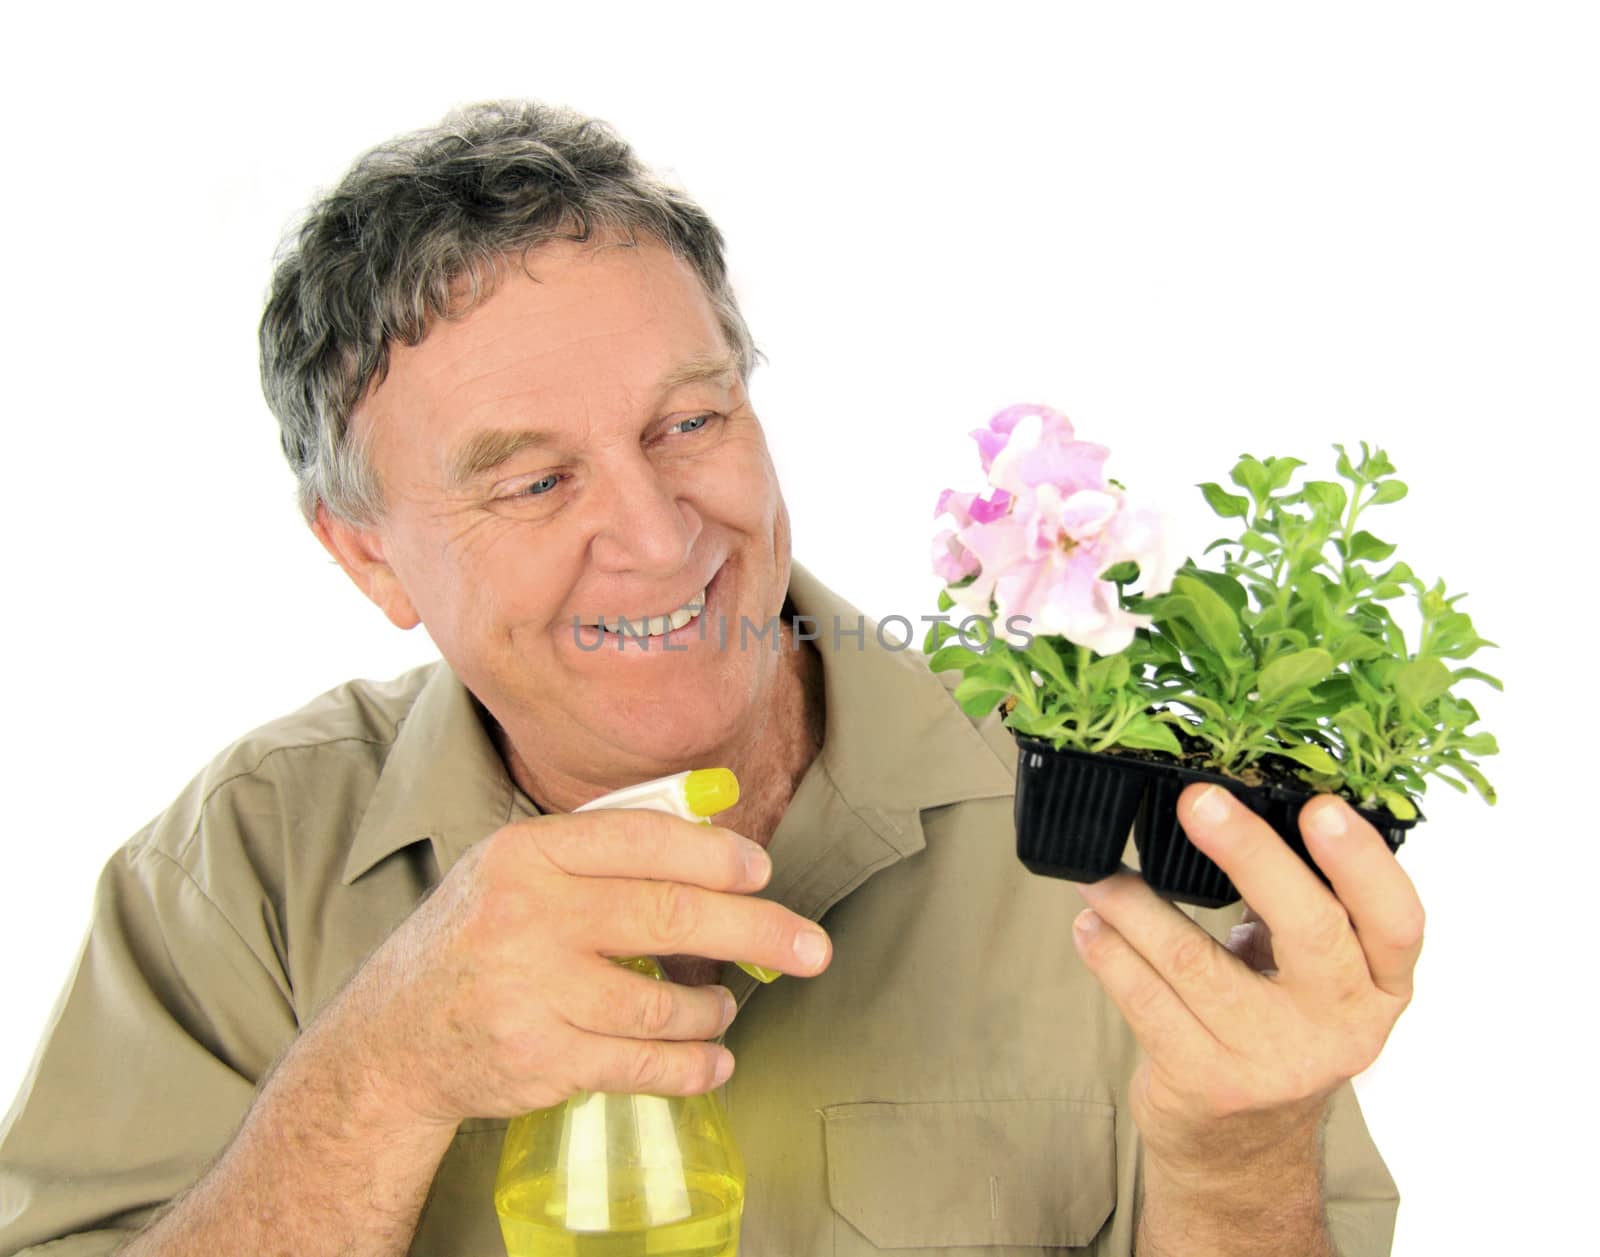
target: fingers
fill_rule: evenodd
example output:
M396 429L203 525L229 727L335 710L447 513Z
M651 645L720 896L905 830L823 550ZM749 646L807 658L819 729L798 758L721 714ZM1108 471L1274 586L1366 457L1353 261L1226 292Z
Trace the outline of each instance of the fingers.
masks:
M1074 922L1074 939L1084 962L1125 1017L1127 1023L1149 1056L1167 1061L1198 1062L1211 1059L1220 1047L1175 991L1117 929L1091 908L1082 912Z
M734 1058L728 1050L714 1043L629 1039L581 1032L575 1042L573 1084L579 1090L658 1096L701 1094L721 1085L733 1072Z
M1261 980L1239 957L1217 943L1206 931L1168 902L1161 900L1136 874L1121 872L1095 883L1078 886L1079 892L1109 928L1116 941L1104 944L1112 956L1118 948L1131 949L1156 981L1176 995L1189 1013L1218 1038L1225 1036L1227 1027L1259 997ZM1116 962L1134 975L1132 960L1124 959Z
M514 886L530 883L529 874L540 870L569 878L561 887L562 910L573 937L607 956L686 954L742 962L797 976L815 976L828 966L832 946L821 928L776 903L750 896L770 879L771 862L764 849L733 831L643 809L618 809L535 818L505 827L493 836L488 877Z
M1375 985L1395 997L1408 1001L1412 993L1412 975L1422 947L1425 915L1413 882L1376 831L1339 797L1326 794L1307 804L1300 814L1301 832L1311 856L1327 876L1347 912Z
M1248 810L1221 786L1191 785L1179 797L1180 822L1193 843L1227 873L1242 896L1270 929L1275 959L1281 974L1346 981L1358 973L1365 979L1366 966L1345 908L1266 822Z
M597 945L608 955L691 955L749 962L795 976L815 976L831 961L831 944L825 932L809 920L770 900L706 890L679 882L617 881L595 881L596 911L590 915Z
M678 1041L715 1039L728 1027L737 1012L733 994L722 986L689 986L654 979L609 963L598 966L566 995L564 1003L568 1020L575 1028L596 1034L627 1038Z
M536 817L510 825L499 833L524 859L538 855L562 872L575 876L598 877L616 876L687 883L719 891L750 892L766 884L772 865L763 847L733 831L645 809L616 809Z

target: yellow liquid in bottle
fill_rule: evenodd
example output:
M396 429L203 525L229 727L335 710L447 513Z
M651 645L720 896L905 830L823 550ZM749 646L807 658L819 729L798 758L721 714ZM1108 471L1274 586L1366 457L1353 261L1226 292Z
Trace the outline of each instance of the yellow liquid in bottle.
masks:
M743 1198L743 1186L731 1176L692 1171L687 1174L688 1214L678 1221L649 1225L648 1196L642 1172L636 1171L610 1185L610 1229L603 1231L566 1230L566 1208L554 1175L519 1181L498 1191L496 1200L508 1257L737 1257Z

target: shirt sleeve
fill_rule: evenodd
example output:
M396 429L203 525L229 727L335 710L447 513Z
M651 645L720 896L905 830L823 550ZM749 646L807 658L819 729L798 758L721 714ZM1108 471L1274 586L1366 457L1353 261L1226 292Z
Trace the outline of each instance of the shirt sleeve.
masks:
M107 863L97 886L90 927L22 1087L0 1130L0 1256L94 1257L110 1253L201 1175L229 1141L254 1097L256 1084L297 1031L287 983L267 941L271 930L231 923L184 868L145 835L124 847Z
M1398 1189L1367 1129L1352 1085L1348 1081L1332 1097L1324 1132L1325 1193L1329 1231L1338 1257L1388 1257L1391 1251L1399 1203Z

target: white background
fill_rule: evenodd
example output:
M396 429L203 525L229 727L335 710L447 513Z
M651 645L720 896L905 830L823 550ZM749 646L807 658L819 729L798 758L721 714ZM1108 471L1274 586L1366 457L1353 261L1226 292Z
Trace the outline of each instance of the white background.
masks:
M700 199L725 230L747 318L770 359L753 384L794 516L797 556L873 616L931 611L930 510L940 487L978 485L970 430L1010 401L1048 401L1114 451L1112 474L1176 509L1197 548L1212 536L1194 482L1222 478L1239 452L1296 454L1330 473L1331 441L1385 445L1413 495L1371 522L1424 574L1444 576L1499 649L1478 661L1508 682L1479 706L1506 753L1485 765L1504 797L1496 810L1436 787L1403 858L1430 912L1416 1001L1359 1089L1370 1125L1403 1191L1397 1254L1553 1249L1588 1211L1594 1120L1589 907L1597 866L1589 791L1590 529L1600 333L1594 22L1582 4L990 6L935 20L926 7L612 5L383 7L357 19L344 7L96 11L11 21L4 100L5 606L5 834L0 929L6 988L0 1090L16 1086L78 943L98 866L229 740L352 675L386 677L433 655L425 636L395 632L303 530L255 377L254 328L275 242L301 206L362 148L469 99L520 93L603 116Z

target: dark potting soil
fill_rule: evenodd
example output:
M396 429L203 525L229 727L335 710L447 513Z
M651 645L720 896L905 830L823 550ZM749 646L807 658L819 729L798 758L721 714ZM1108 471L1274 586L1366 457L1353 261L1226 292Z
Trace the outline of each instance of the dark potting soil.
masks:
M1236 774L1224 773L1212 759L1209 745L1201 739L1174 728L1174 735L1183 751L1182 756L1176 760L1161 751L1119 747L1109 748L1104 754L1149 763L1214 773L1221 776L1229 776L1252 788L1276 786L1309 794L1312 788L1299 777L1292 761L1269 755L1263 757Z

